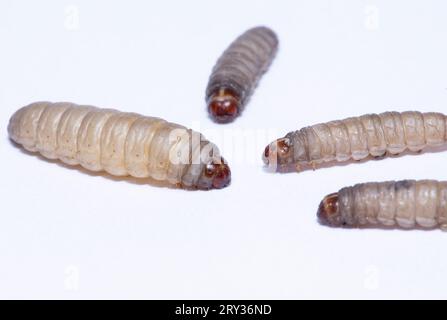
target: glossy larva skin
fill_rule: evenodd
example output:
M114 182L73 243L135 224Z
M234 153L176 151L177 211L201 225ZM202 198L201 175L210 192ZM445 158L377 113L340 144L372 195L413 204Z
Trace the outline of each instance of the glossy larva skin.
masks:
M278 47L278 39L275 33L270 29L266 27L260 26L248 30L231 43L218 60L211 73L206 91L206 100L209 106L209 110L216 121L223 122L227 122L233 120L243 109L251 96L261 77L268 69L276 54ZM212 101L225 100L228 94L237 100L236 113L227 114L220 117L215 115L210 107Z
M406 150L416 152L428 147L435 147L443 145L446 140L446 118L444 114L431 112L425 113L413 111L405 112L387 112L379 114L369 114L358 117L353 117L342 120L319 124L288 133L285 137L277 140L267 147L264 156L264 162L277 164L279 169L283 166L294 164L300 166L315 165L327 162L342 162L350 160L360 160L369 156L380 157L386 154L398 154Z
M438 227L444 230L447 228L447 183L433 180L404 180L398 181L363 183L341 189L338 193L327 196L321 203L318 214L320 221L324 224L332 226L363 227L397 227L409 229L414 228L425 228L429 229Z
M36 102L20 109L11 117L8 128L9 137L30 152L38 152L48 159L58 159L69 165L79 165L91 171L105 171L116 176L131 176L139 178L150 178L185 187L205 189L213 188L213 166L218 166L229 170L226 164L215 164L221 159L218 155L212 155L208 158L198 156L199 148L206 146L213 149L214 154L218 153L218 149L199 134L182 126L154 117L148 117L133 113L126 113L111 109L104 109L65 102L58 103L44 102ZM198 142L196 150L191 150L193 133ZM198 160L193 163L191 155L196 155Z

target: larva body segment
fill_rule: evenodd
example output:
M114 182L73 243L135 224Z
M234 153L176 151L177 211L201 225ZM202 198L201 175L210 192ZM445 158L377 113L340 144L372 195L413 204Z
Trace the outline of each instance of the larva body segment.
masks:
M374 183L363 183L341 189L338 193L331 194L325 197L319 207L317 215L322 224L337 227L396 227L409 229L414 228L425 228L429 229L438 227L447 230L447 183L433 180L403 180Z
M221 188L229 184L231 175L230 169L221 156L216 146L208 141L200 134L184 127L155 117L146 117L138 114L121 112L110 109L102 109L90 106L82 106L71 103L36 102L20 109L11 117L8 128L10 139L32 152L38 152L48 159L58 159L69 165L79 165L91 171L105 171L116 176L131 176L139 178L151 178L186 187L204 189ZM206 147L209 152L200 152Z
M425 113L413 111L400 112L387 112L379 114L370 114L309 126L296 131L290 132L284 137L273 142L266 147L263 157L265 163L279 171L295 166L298 171L302 167L307 167L329 162L342 162L350 160L361 160L370 156L375 157L381 157L387 153L395 155L407 150L414 152L422 150L427 147L437 147L443 145L446 141L446 118L444 114L431 112Z
M208 110L215 121L220 122L229 122L235 119L243 109L251 96L261 77L267 70L274 58L278 48L278 41L277 37L273 31L266 27L256 27L248 30L237 38L224 52L215 65L211 74L206 91L206 98Z
M70 165L74 165L78 164L78 155L77 153L79 149L78 140L78 135L82 123L87 114L92 111L92 108L87 106L80 106L77 108L71 108L64 113L60 120L58 129L57 130L57 148L55 152L62 161Z

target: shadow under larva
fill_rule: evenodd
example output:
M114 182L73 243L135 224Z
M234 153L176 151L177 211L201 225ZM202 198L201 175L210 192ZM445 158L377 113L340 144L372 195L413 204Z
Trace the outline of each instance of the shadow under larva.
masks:
M447 139L446 118L444 114L432 112L423 113L415 111L400 112L386 112L379 114L368 114L358 117L354 117L318 124L287 133L284 137L269 144L265 149L263 155L263 161L269 168L280 172L299 171L310 168L326 167L341 163L347 163L355 161L366 161L370 159L410 153L417 153L431 149L445 147Z
M135 113L126 113L111 109L104 109L65 102L56 103L46 102L36 102L20 109L11 117L8 127L9 138L31 152L37 152L47 159L57 159L70 166L79 165L92 172L104 171L114 176L131 176L139 179L149 178L188 189L219 189L229 185L231 178L231 170L215 145L204 138L201 134L177 124L171 123L159 118L143 116Z
M211 73L206 90L206 99L208 110L212 118L217 122L224 123L233 121L242 111L250 98L260 79L269 67L275 56L278 48L278 39L275 33L270 29L262 26L250 29L241 35L233 42L230 45L219 58Z
M423 229L428 230L438 228L447 231L447 182L431 180L403 180L401 181L373 182L357 184L351 187L346 187L325 197L320 204L317 214L320 223L333 227L367 228L371 227L382 228Z

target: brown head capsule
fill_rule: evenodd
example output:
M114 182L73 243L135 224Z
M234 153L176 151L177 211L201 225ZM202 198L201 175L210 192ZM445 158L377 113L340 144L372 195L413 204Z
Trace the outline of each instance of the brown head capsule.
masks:
M79 165L91 171L105 171L114 176L132 176L138 178L150 178L191 189L217 189L225 187L230 183L231 175L229 167L219 155L218 148L198 133L179 125L154 117L148 117L133 113L120 112L116 110L77 105L72 103L37 102L18 110L11 118L8 128L10 138L31 152L38 152L48 159L58 159L69 165ZM213 156L197 159L193 155L199 153L205 149ZM197 145L191 141L198 141Z
M230 183L231 177L231 173L230 169L223 157L214 157L207 162L204 166L199 177L197 184L198 188L207 190L210 189L218 189L226 187Z
M343 224L341 217L338 211L338 193L333 193L328 195L322 200L320 204L317 212L317 216L320 222L325 225L334 226L339 226Z
M278 166L285 166L291 164L293 161L293 153L294 155L293 146L289 138L285 137L286 138L281 138L269 144L265 149L263 155L263 162L267 165L275 167Z
M211 187L218 189L225 187L230 183L231 177L231 173L230 169L225 160L221 157L220 161L213 161L206 165L205 174L211 178Z
M233 90L226 88L221 88L211 95L208 101L208 109L211 115L217 122L224 123L233 121L238 115L240 106L241 106L240 99L234 92Z
M206 91L206 100L209 113L216 122L222 123L231 122L240 114L250 98L262 75L266 72L276 53L278 45L278 40L274 32L268 28L264 27L255 27L247 31L237 38L223 53L216 63L210 76Z

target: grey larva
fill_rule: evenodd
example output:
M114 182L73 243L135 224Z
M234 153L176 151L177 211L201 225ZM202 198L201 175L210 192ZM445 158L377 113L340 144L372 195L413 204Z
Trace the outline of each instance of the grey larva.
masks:
M204 189L221 188L229 184L231 175L229 167L220 156L217 147L208 141L200 134L184 127L158 118L148 117L133 113L126 113L111 109L104 109L67 103L36 102L20 109L11 117L8 128L10 138L31 152L38 152L48 159L58 159L69 165L79 165L91 171L105 171L113 175L120 176L128 175L139 178L150 177L154 179L185 187Z
M327 195L320 204L317 215L321 223L336 227L342 226L351 227L382 227L419 228L436 228L447 229L447 182L428 180L405 180L398 181L363 183L341 189L338 193Z
M263 155L264 162L279 171L287 170L294 166L298 172L302 167L315 166L322 163L341 162L352 160L360 160L369 156L380 157L386 154L398 154L406 150L413 151L420 151L427 147L437 147L446 143L446 118L444 114L431 112L425 113L413 111L405 112L387 112L379 114L369 114L358 117L353 117L342 120L319 124L288 133L285 137L278 139L267 146Z
M234 120L240 113L247 103L262 75L266 72L274 57L277 51L278 45L278 41L277 37L273 31L266 27L255 27L247 31L237 38L224 52L215 65L211 74L206 91L206 99L209 111L213 118L218 122L228 122Z

